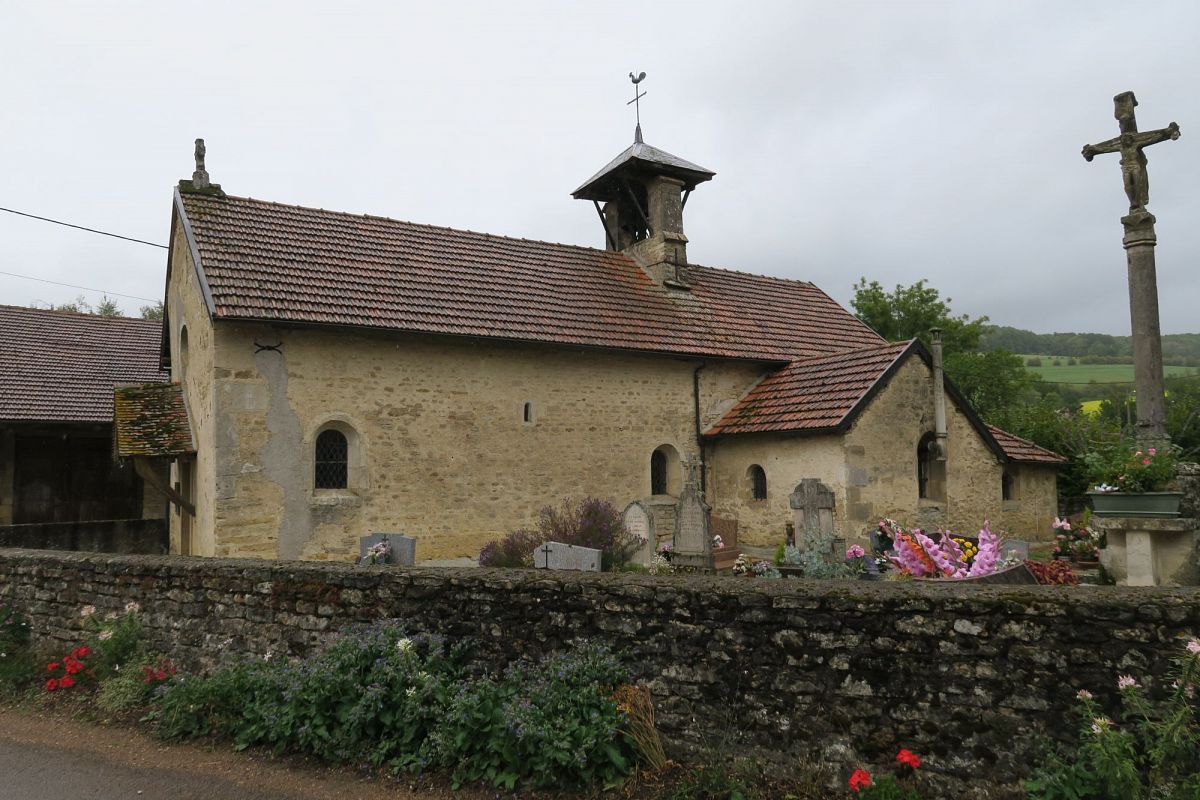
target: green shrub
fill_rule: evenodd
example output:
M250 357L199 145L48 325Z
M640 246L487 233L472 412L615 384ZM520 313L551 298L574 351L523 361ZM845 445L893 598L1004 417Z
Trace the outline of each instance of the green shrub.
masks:
M30 633L27 620L12 605L0 604L0 692L12 693L17 692L32 685L37 678L40 665L30 646Z
M121 667L129 667L144 659L142 647L143 627L139 617L140 608L137 603L126 604L124 612L110 612L102 617L93 606L87 606L81 611L87 633L86 643L92 652L87 665L98 680L102 681L115 675Z

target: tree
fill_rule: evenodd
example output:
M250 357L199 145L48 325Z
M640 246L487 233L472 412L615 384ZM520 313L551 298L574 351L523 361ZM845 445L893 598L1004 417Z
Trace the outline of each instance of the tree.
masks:
M1014 405L1038 401L1038 392L1034 389L1040 380L1026 369L1020 356L1001 350L986 352L950 352L945 359L945 372L962 392L979 415L990 422L1002 415L1008 408Z
M908 287L897 285L891 293L886 292L878 281L867 282L865 276L854 286L855 292L851 305L857 317L884 338L893 342L919 337L927 346L930 342L930 328L942 328L945 353L972 351L977 349L988 318L982 317L971 320L968 315L954 316L950 308L951 298L941 299L938 290L927 286L923 279Z
M94 313L93 309L84 296L80 293L75 300L70 302L56 305L51 305L51 310L77 313L90 314Z
M164 317L164 305L163 301L159 301L153 305L148 305L140 307L139 312L142 319L162 321Z
M108 317L123 317L124 315L122 311L115 301L110 298L106 295L103 295L101 300L97 306L94 313L101 316Z

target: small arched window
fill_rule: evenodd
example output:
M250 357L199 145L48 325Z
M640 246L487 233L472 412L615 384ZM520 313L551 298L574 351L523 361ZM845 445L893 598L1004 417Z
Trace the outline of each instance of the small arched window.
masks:
M326 429L318 435L315 444L315 489L345 489L348 485L348 460L349 450L347 438L340 430Z
M1016 499L1016 484L1014 476L1009 470L1005 469L1002 475L1002 500L1009 501Z
M747 473L747 477L750 485L752 499L757 500L765 500L767 497L767 481L765 470L759 465L755 464L750 466Z
M656 450L652 453L651 460L651 495L663 495L667 494L667 483L668 479L667 470L667 464L668 460L666 454L661 450Z
M187 327L183 326L180 331L179 338L179 378L181 383L186 381L189 363L189 340Z
M945 462L937 459L937 438L932 431L922 436L917 447L917 471L918 495L920 499L942 500L945 496L946 473Z

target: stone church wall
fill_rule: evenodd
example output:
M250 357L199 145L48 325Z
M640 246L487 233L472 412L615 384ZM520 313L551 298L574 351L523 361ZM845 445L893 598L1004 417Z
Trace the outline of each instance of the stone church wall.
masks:
M473 642L472 659L496 670L515 659L545 654L583 637L612 644L652 689L661 730L673 752L715 741L776 758L819 759L835 764L845 777L855 766L888 764L902 745L920 754L929 771L968 777L971 789L1016 781L1041 757L1041 736L1069 744L1077 739L1076 692L1086 687L1105 705L1115 701L1117 674L1163 676L1169 659L1182 651L1179 635L1200 633L1200 604L1195 590L1121 587L1013 587L902 583L776 581L508 570L355 568L348 565L0 550L0 597L28 614L38 641L78 642L81 606L92 603L102 612L138 601L152 649L169 653L187 667L214 663L227 654L303 654L328 642L335 632L372 619L400 619L412 632L434 632Z
M599 496L621 506L649 495L651 453L663 443L673 446L682 461L696 457L694 378L697 360L445 338L222 323L217 325L216 388L217 438L216 555L345 560L357 554L358 537L377 531L401 532L418 537L418 559L474 556L488 539L532 522L539 508L567 497ZM317 433L332 425L350 439L350 474L348 490L314 490L314 447ZM760 366L708 364L701 373L701 414L732 403L761 372ZM278 350L260 350L255 343L279 344ZM524 421L525 403L531 403L531 420Z
M214 338L213 327L199 284L189 246L181 228L177 226L173 232L169 282L166 300L167 323L172 357L171 380L182 384L197 455L194 465L195 505L198 513L192 524L192 554L208 555L215 554L214 525L214 497L216 470L214 447L217 432L214 417L213 381L204 379L214 371ZM181 512L173 505L170 515L171 552L180 552ZM186 325L188 342L186 363L188 380L184 380L184 362L180 350L180 335ZM170 478L172 485L181 480L178 468L173 467Z

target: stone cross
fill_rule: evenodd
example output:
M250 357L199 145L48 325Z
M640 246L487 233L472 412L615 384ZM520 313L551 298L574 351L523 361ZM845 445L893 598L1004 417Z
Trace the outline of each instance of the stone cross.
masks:
M205 161L206 149L203 137L195 139L195 151L194 151L196 167L192 177L193 185L197 188L207 188L210 184L209 174L206 172Z
M1119 124L1120 136L1092 145L1085 145L1081 153L1089 163L1098 154L1119 153L1124 186L1130 205L1129 214L1121 219L1125 230L1123 242L1127 255L1131 321L1134 357L1137 415L1137 437L1140 442L1151 443L1167 440L1165 395L1154 249L1157 240L1154 229L1155 217L1146 210L1149 195L1145 148L1156 143L1180 138L1179 126L1173 122L1166 128L1142 133L1138 131L1134 109L1138 104L1132 91L1114 96L1115 116Z

